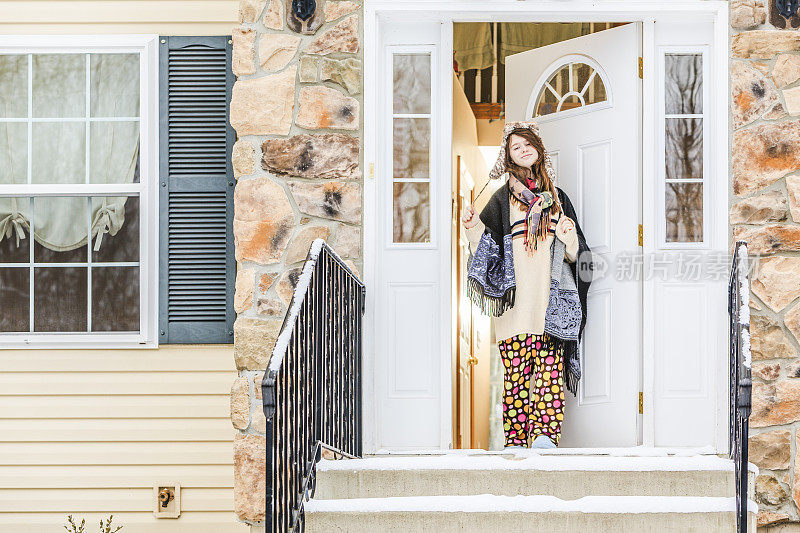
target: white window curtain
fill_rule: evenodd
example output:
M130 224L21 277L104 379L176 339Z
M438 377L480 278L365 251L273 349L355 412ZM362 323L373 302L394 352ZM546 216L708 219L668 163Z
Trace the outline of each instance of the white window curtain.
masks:
M28 55L0 56L0 184L28 184L27 158L31 156L31 183L52 184L55 191L65 184L86 183L87 171L90 184L126 184L134 181L139 147L139 54L94 54L90 55L89 117L115 120L75 120L86 117L86 54L36 54L32 56L33 88L28 88ZM99 250L104 233L115 235L124 224L126 197L96 197L92 198L89 231L86 209L75 209L77 198L57 197L48 199L47 209L37 208L34 214L34 239L43 246L54 251L66 251L87 245L87 239L94 239L94 248ZM30 232L31 208L29 198L0 197L0 239L11 238L20 246ZM32 94L33 117L53 120L31 123L31 146L28 150L28 121L7 122L7 118L28 119L28 93ZM117 120L125 116L135 120Z

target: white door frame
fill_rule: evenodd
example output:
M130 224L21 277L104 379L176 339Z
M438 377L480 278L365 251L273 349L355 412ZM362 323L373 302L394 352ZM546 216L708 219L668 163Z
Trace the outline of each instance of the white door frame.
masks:
M728 241L728 163L729 145L728 82L728 4L726 0L663 1L659 0L565 0L520 1L498 0L490 2L471 0L364 0L364 163L368 170L364 185L363 265L367 293L364 325L363 396L364 451L375 451L378 414L371 399L375 397L375 292L377 247L380 237L376 231L380 205L373 170L379 154L377 123L377 96L374 88L380 86L377 74L382 55L379 48L379 27L382 19L439 20L441 24L441 48L452 51L452 23L477 21L522 22L643 22L643 102L642 177L643 223L644 227L643 254L653 254L657 249L656 220L658 161L656 131L658 120L653 99L656 94L657 66L653 24L657 21L703 20L714 24L710 102L714 107L714 132L710 154L714 183L712 188L710 229L718 243ZM643 446L653 446L655 431L652 407L654 397L655 287L653 281L645 281L643 289ZM438 173L441 189L439 198L450 198L452 111L452 58L442 52L439 56L439 69L433 74L439 77L438 107L441 111L438 145L442 154L434 171ZM451 322L450 316L451 290L449 262L443 262L440 277L443 296L439 311L442 343L441 379L442 403L441 448L450 448L452 439L451 360L450 356ZM728 439L727 400L723 401L720 391L728 391L727 361L721 357L716 367L717 405L716 451L726 452ZM450 232L439 246L450 251Z

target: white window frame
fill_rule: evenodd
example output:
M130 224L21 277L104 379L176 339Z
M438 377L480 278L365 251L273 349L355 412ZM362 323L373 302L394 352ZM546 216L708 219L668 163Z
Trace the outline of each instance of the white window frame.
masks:
M103 53L138 53L140 57L140 144L139 153L140 183L122 184L63 184L54 190L54 184L0 184L0 196L29 197L66 197L138 196L140 205L139 263L140 289L140 330L134 333L92 332L81 333L15 332L0 333L0 347L10 348L157 348L158 294L158 143L159 112L158 97L158 36L150 34L130 34L126 35L84 35L0 36L0 54L78 53L82 54Z
M711 199L714 192L712 188L715 181L713 174L714 169L709 152L712 122L709 107L710 74L709 47L705 45L697 46L685 45L657 46L657 57L658 65L656 86L658 107L657 154L659 161L656 166L657 178L656 190L658 195L657 210L657 222L658 248L668 250L707 249L711 246L709 236L712 231ZM703 143L702 148L702 180L688 179L674 179L669 181L676 183L701 183L703 191L703 219L702 241L667 241L666 203L666 121L670 118L697 118L702 120ZM703 80L702 99L702 114L666 114L666 55L701 55Z
M438 222L433 215L433 208L438 200L436 183L438 179L435 155L438 154L438 104L435 96L439 92L438 84L436 47L428 45L387 45L385 49L386 71L385 94L394 95L393 78L393 59L395 55L429 55L431 78L430 112L418 114L394 113L392 98L388 98L384 113L387 118L384 144L385 150L382 160L386 162L386 166L380 173L381 179L387 184L385 200L387 218L385 227L387 232L386 238L387 248L404 248L433 249L437 248ZM394 118L429 118L430 135L429 140L429 174L427 179L403 178L396 180L393 173L394 123ZM429 224L430 242L394 242L394 205L393 188L395 183L427 183L429 187Z
M587 113L611 107L613 102L612 88L608 82L608 77L600 65L591 57L581 54L569 54L558 59L548 66L534 85L534 89L531 94L526 109L526 116L538 123L546 122L555 118L559 118ZM558 111L537 117L533 116L541 92L545 87L552 75L565 66L576 63L586 64L594 70L596 76L600 78L606 93L606 100L583 105L577 108Z

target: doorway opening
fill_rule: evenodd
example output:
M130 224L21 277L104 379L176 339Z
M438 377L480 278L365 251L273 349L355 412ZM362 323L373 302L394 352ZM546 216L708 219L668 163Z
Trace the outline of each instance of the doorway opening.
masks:
M492 320L469 301L466 290L470 245L460 220L464 207L473 203L478 214L503 180L489 182L488 175L497 158L504 125L507 121L538 120L545 145L554 161L558 177L556 184L571 197L590 247L601 255L619 251L620 235L641 223L641 80L626 79L632 70L624 61L636 62L641 53L641 30L635 22L576 22L540 23L456 22L453 26L453 46L452 217L451 254L452 276L452 352L451 371L453 448L500 450L505 445L502 412L504 373ZM607 282L591 287L589 302L589 315L582 350L593 350L592 359L584 360L584 379L577 398L566 392L562 445L567 447L634 446L642 443L642 421L633 399L642 385L641 314L642 281L621 285ZM619 199L629 203L625 216L607 216ZM605 313L625 314L625 328L615 325ZM607 126L621 120L629 131L615 131ZM612 356L612 342L614 352L627 351L628 357Z
M583 347L583 371L577 399L568 393L560 447L711 447L721 452L727 448L726 279L676 277L675 269L663 275L653 260L670 262L669 254L715 257L727 251L728 152L727 139L727 12L724 5L704 2L670 7L632 0L613 8L582 1L583 10L554 10L551 5L525 1L488 11L470 2L418 3L413 11L401 3L377 0L365 14L365 53L364 158L369 171L363 183L364 278L369 290L365 320L365 449L372 451L438 450L456 447L493 448L489 421L499 422L500 412L491 409L493 348L490 326L455 294L466 271L466 257L457 272L459 211L477 195L497 154L496 140L483 140L485 129L535 116L557 174L556 184L570 196L592 252L613 259L628 259L629 269L617 270L621 263L607 263L609 274L592 282ZM488 26L492 52L504 19L537 23L596 19L595 31L506 55L503 62L461 83L453 68L454 24L492 19ZM498 182L473 201L479 210ZM485 105L488 116L478 118L472 104ZM648 260L647 273L636 272L636 261ZM460 361L456 361L457 327L460 331ZM459 105L472 120L459 120Z

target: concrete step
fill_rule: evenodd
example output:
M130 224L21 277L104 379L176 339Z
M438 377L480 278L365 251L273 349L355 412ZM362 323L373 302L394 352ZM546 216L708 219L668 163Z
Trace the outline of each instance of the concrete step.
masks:
M319 462L315 500L331 500L402 497L466 496L484 494L500 496L526 496L545 495L561 500L573 500L590 496L734 497L735 491L732 461L714 455L641 457L538 455L516 456L484 455L480 456L446 455L442 456L381 457Z
M735 499L714 497L593 496L567 501L550 496L517 496L473 495L322 500L314 499L306 503L306 533L361 532L401 533L431 531L442 533L521 531L537 533L592 531L603 532L613 531L674 533L699 532L729 532L735 530ZM755 507L754 503L750 514L751 530L755 531Z

